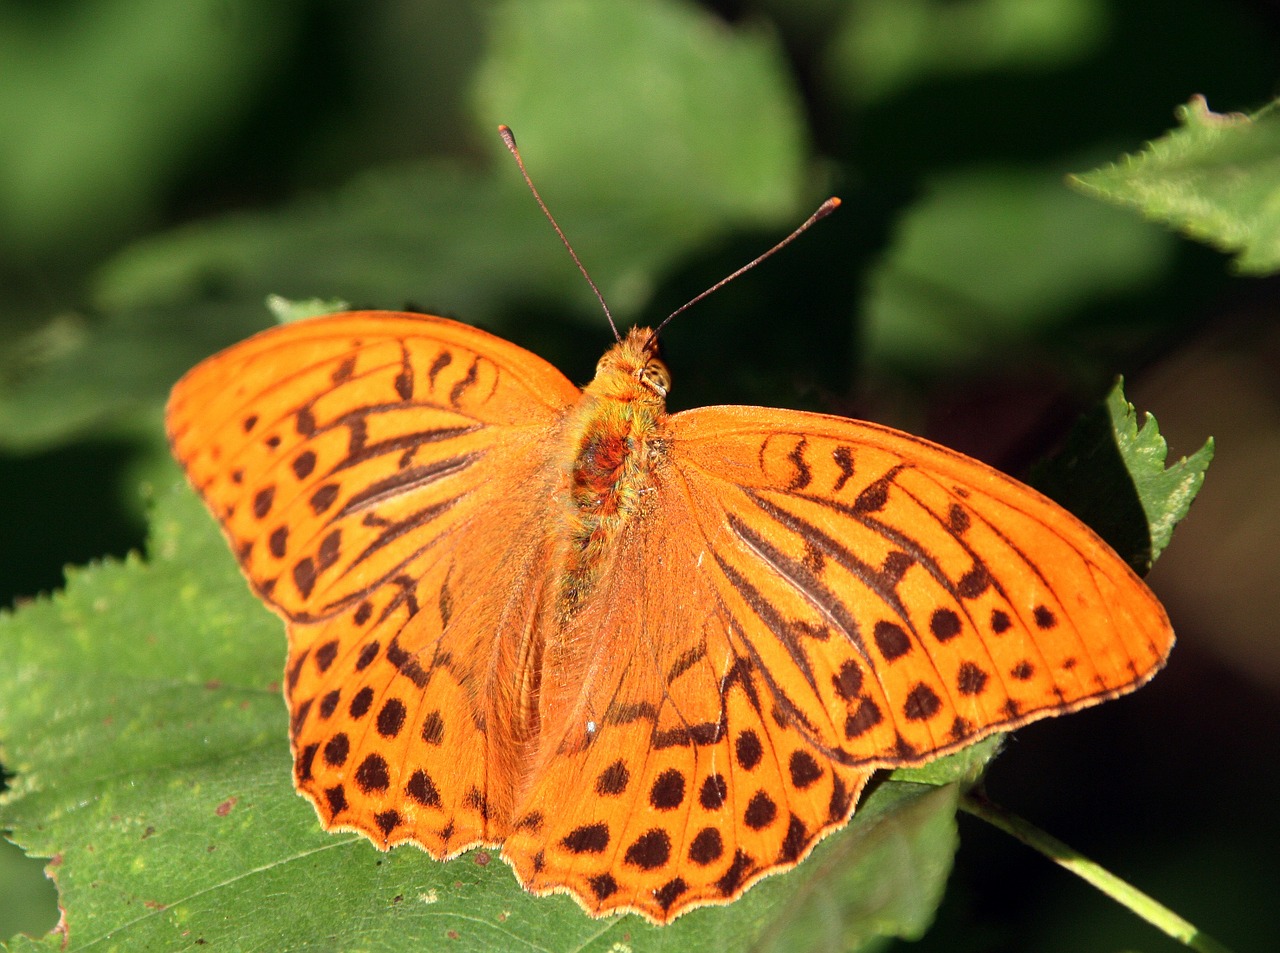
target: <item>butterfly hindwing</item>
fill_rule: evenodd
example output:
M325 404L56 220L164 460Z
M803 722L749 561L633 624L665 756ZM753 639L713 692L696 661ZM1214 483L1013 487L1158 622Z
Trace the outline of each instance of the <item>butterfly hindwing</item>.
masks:
M593 597L562 633L563 649L579 658L547 658L547 671L587 672L587 679L559 688L543 684L543 725L561 726L560 734L546 736L530 776L534 780L502 851L526 887L538 893L567 890L596 915L632 909L662 923L690 906L730 901L763 875L796 864L822 836L845 823L870 773L832 760L811 731L787 715L776 681L719 591L714 560L681 487L674 481L659 485L624 536Z

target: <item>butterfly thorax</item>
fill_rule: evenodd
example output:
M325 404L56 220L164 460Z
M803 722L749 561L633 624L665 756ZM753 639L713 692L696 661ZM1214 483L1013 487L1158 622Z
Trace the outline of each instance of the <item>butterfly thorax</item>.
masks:
M668 371L654 353L649 329L636 328L599 361L596 375L572 413L566 433L572 448L566 501L567 543L557 608L565 620L588 598L621 530L643 505L654 468L664 455L660 427L665 414L665 397L669 383Z

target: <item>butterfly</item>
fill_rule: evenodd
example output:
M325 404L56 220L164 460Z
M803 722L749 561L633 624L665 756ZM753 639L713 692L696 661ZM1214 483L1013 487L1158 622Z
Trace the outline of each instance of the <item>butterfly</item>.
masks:
M274 327L199 364L174 387L166 417L172 451L220 524L254 592L287 623L285 687L296 785L328 829L360 831L382 850L409 841L441 860L482 845L498 847L527 891L568 893L596 917L630 910L661 924L698 905L730 902L762 876L797 865L821 838L845 825L874 770L921 764L992 734L1118 696L1144 683L1163 665L1174 640L1164 609L1135 573L1084 524L1032 489L963 454L875 423L784 409L724 405L666 413L670 376L651 330L634 328L603 355L593 381L580 390L546 361L504 339L439 316L355 311Z
M530 893L567 893L594 917L630 911L662 924L697 906L730 902L763 876L796 866L821 838L845 825L874 770L922 764L993 734L1123 694L1145 683L1164 664L1174 639L1164 608L1124 561L1078 519L1025 485L948 448L872 423L793 410L727 406L666 413L671 375L659 352L659 327L619 334L582 390L535 354L473 327L433 315L368 311L332 315L270 329L203 361L174 386L165 418L172 452L220 524L253 590L287 623L286 682L295 783L328 829L360 831L381 849L412 842L440 861L480 846L496 847ZM534 196L609 316L607 305L532 184L508 127L499 129ZM785 240L672 314L671 318L790 242L840 203L832 198Z

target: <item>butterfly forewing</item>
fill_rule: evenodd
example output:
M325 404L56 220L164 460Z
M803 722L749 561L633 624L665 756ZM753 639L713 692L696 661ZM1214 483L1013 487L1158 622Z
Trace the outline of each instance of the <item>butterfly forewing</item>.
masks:
M1032 490L979 463L926 441L877 426L825 416L755 408L708 408L677 415L671 419L675 467L708 507L719 507L726 529L716 558L722 597L744 621L747 639L771 660L799 713L843 757L866 766L913 765L990 733L1129 691L1149 679L1163 663L1174 639L1162 606L1122 560L1079 521Z
M251 580L262 596L290 617L317 618L361 597L371 579L379 585L395 574L407 551L403 544L387 545L411 532L439 533L454 502L484 480L476 471L493 451L505 452L512 442L508 428L535 432L577 396L577 390L555 369L510 343L443 318L358 312L267 331L198 366L174 388L167 419L174 453L221 523Z

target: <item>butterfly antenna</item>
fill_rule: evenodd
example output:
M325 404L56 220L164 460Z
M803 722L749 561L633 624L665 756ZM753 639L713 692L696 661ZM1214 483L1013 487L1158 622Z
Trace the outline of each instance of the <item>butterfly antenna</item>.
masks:
M668 315L653 331L649 340L650 345L656 341L661 330L674 318L765 260L788 245L817 222L824 218L840 206L842 200L833 196L824 201L812 215L789 235L753 260L719 281Z
M526 169L516 144L514 136L510 128L504 124L499 126L499 132L506 146L514 158L521 173L536 201L597 298L604 312L617 341L621 342L621 337L608 306L598 287L592 279L539 193Z

